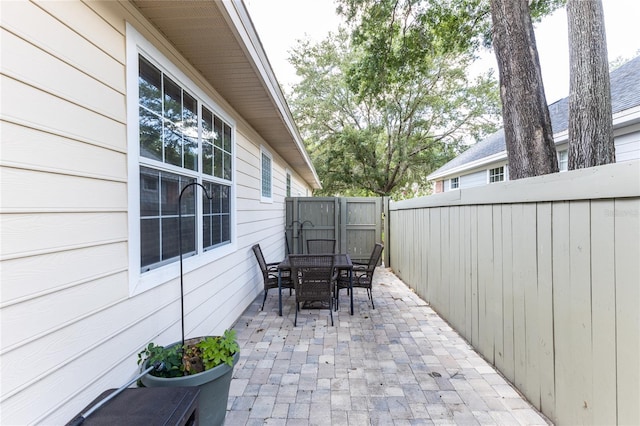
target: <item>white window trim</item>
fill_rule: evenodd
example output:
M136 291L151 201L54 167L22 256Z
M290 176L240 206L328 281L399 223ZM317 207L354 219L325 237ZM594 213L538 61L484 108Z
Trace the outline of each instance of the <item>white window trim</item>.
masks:
M568 171L568 148L564 150L557 151L557 157L559 168L559 172L564 172ZM560 169L560 165L561 161L560 160L561 154L565 154L567 156L566 160L567 168L565 169Z
M507 181L507 166L505 165L500 165L492 167L491 167L487 169L486 179L487 183L488 184L497 183ZM504 180L500 181L491 182L491 171L499 168L503 168L503 179Z
M457 176L449 179L449 190L455 190L460 188L460 178L461 177ZM455 187L452 186L452 183L454 179L457 179L457 186Z
M262 146L260 148L260 156L259 160L260 166L260 196L261 202L266 203L273 203L274 189L273 184L274 164L273 157L270 151L266 147ZM263 196L262 192L263 178L263 163L262 159L263 155L268 157L270 159L271 169L269 176L270 176L270 181L269 183L271 191L271 196L267 197Z
M293 176L291 171L289 168L285 168L285 197L290 196L292 196L293 192ZM289 194L287 194L287 177L289 180Z
M237 251L237 236L236 171L236 122L225 111L185 74L129 23L126 22L126 76L128 179L129 275L129 291L130 297L176 279L180 272L180 266L178 261L141 273L140 262L140 177L139 173L140 161L139 143L138 88L138 55L142 54L148 59L160 64L169 75L185 87L195 96L201 100L232 127L233 137L230 212L231 212L230 229L231 243L211 250L207 250L183 259L184 274ZM202 159L199 155L200 169ZM202 241L200 234L197 238Z

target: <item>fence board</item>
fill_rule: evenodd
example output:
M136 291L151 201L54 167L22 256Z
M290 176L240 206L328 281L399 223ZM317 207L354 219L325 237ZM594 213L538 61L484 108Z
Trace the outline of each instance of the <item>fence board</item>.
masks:
M591 252L592 290L592 319L593 355L592 374L596 381L593 387L593 424L616 424L616 376L612 374L601 374L602 365L616 366L615 315L615 229L613 213L615 203L611 200L591 201Z
M539 337L538 342L538 348L540 391L540 408L550 417L555 418L555 379L553 328L553 284L552 215L552 203L539 203L537 207L536 221L537 235L537 259L538 313L537 317Z
M640 220L640 199L631 200L616 200L613 214L615 221L615 248L616 302L617 384L618 408L617 419L619 424L634 425L640 424L640 362L640 287L637 282L640 275Z
M491 300L491 313L494 320L493 330L494 332L494 362L498 369L502 370L504 363L504 336L503 297L503 264L502 259L504 255L503 248L502 209L500 205L492 206L493 250L493 288Z
M512 210L510 205L501 206L502 212L502 245L504 255L502 259L503 269L502 275L503 285L503 316L504 320L503 331L504 366L503 373L511 382L515 382L515 360L514 319L513 276L512 272L513 268L513 237Z
M464 282L465 325L463 335L470 343L472 340L473 321L472 312L472 293L471 276L472 272L471 259L471 229L470 225L471 217L471 206L463 206L463 219L462 223L463 231L463 247L461 251L463 258Z
M478 320L479 316L478 299L478 224L477 220L478 214L478 206L471 206L469 219L470 237L469 242L470 240L471 278L471 298L472 328L471 342L476 348L479 344L479 324Z
M492 297L493 267L493 246L492 241L493 237L492 226L492 209L490 205L478 206L478 291L478 318L479 340L478 348L482 354L489 362L493 363L493 330L495 325L491 316L489 305Z
M390 212L398 212L390 226L405 229L404 222L418 220L417 209L429 218L427 238L415 238L418 227L407 229L400 240L403 255L409 256L422 250L426 259L425 290L434 309L443 313L448 311L451 324L485 356L492 350L494 365L556 424L640 424L640 285L640 211L639 162L629 166L624 164L608 166L495 185L390 205ZM539 192L535 197L528 193L532 181ZM409 240L423 247L406 250ZM578 197L573 191L579 187L582 195Z
M571 330L570 340L572 359L571 364L572 376L571 397L570 402L576 422L580 424L592 424L593 388L592 362L591 315L591 275L590 271L591 249L589 232L590 228L590 201L573 201L570 205L569 213L570 249L570 284L571 302L568 306L571 320Z
M569 202L560 202L552 204L553 247L552 247L554 260L553 265L553 280L554 286L553 293L554 321L555 369L556 409L557 417L563 419L569 424L575 423L570 404L571 394L571 376L572 354L568 343L571 336L571 320L570 313L567 307L571 305L571 298L569 274Z

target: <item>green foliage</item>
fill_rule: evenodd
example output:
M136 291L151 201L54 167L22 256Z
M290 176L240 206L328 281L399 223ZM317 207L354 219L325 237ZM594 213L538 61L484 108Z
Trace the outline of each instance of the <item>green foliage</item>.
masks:
M236 330L226 330L223 336L208 337L198 344L201 354L205 369L210 369L223 363L233 366L233 355L240 350L236 340Z
M158 377L178 377L193 374L213 368L224 363L232 367L234 354L240 350L236 340L236 330L226 330L222 336L209 336L192 345L186 344L180 351L180 345L175 345L164 347L151 343L138 354L138 366L148 360L148 365L152 365L158 362L164 362L164 368L160 371L153 370L151 374Z
M138 366L148 360L148 364L152 365L158 362L164 362L164 368L160 371L152 371L151 374L160 377L176 377L183 376L182 360L182 356L179 350L179 345L175 345L168 347L164 347L149 343L147 347L138 354Z
M366 63L365 50L354 46L346 31L341 31L316 45L302 41L294 50L290 59L302 79L296 86L289 102L324 188L317 195L375 196L396 194L404 187L417 185L424 191L427 187L426 176L458 153L465 142L484 136L495 129L499 110L499 97L495 80L491 74L470 78L466 71L473 58L469 54L427 55L412 63L407 63L402 70L381 76L390 69L381 62ZM367 74L378 76L376 81L363 82Z

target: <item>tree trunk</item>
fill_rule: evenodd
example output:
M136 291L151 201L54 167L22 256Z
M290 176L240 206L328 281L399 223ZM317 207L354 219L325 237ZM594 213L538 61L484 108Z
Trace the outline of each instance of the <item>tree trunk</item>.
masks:
M542 79L532 22L527 0L491 0L491 9L493 25L493 45L497 60L500 78L500 87L504 127L509 167L509 175L511 180L557 172L558 164L549 114Z
M610 83L604 18L601 0L568 0L567 7L570 59L570 84L568 132L569 142L568 166L570 170L615 162L615 148L613 134Z

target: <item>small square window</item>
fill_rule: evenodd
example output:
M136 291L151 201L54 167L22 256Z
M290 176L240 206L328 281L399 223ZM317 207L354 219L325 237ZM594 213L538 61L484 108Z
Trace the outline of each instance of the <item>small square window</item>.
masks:
M458 189L459 187L459 177L454 177L456 178L451 178L450 183L450 189Z
M489 183L499 182L505 180L504 167L505 166L501 166L501 167L494 168L489 170Z
M559 172L563 172L568 170L568 150L558 151L558 160Z

